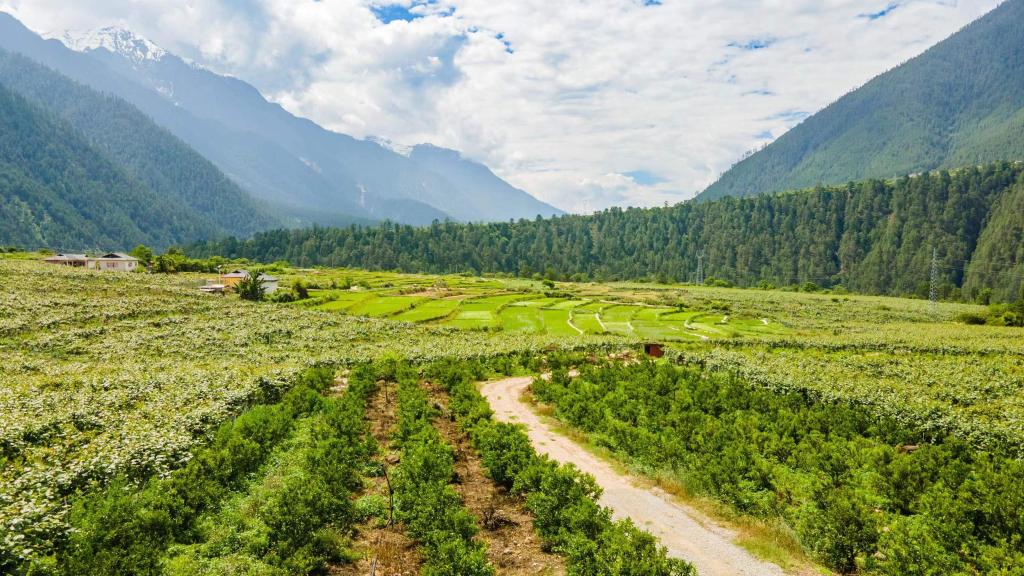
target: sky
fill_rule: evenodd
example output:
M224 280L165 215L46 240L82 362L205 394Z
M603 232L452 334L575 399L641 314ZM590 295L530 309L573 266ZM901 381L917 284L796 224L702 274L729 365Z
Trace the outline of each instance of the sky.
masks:
M428 142L462 151L465 157L485 163L507 181L565 210L586 213L612 206L655 206L691 198L747 153L764 146L810 115L875 76L911 58L996 6L999 0L613 0L39 0L0 0L0 9L11 13L37 32L52 34L114 25L127 28L170 51L216 71L251 82L271 100L330 129L360 137L379 137L404 145Z

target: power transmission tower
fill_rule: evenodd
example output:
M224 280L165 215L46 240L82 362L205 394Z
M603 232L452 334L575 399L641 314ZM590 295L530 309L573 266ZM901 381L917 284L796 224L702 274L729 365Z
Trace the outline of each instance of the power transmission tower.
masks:
M937 249L933 247L931 263L929 296L930 306L933 312L936 308L938 299L939 269L938 264Z
M697 254L698 263L697 272L697 276L696 281L697 285L704 285L704 270L703 261L705 254L704 250L702 248Z

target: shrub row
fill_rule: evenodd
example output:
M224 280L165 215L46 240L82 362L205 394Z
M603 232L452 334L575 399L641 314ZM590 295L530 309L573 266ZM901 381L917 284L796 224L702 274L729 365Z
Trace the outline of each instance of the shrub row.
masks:
M477 362L438 362L428 367L428 375L444 386L450 396L450 406L463 430L469 433L486 469L493 480L514 494L525 497L527 507L535 517L534 524L546 548L566 557L569 575L604 576L691 576L697 574L692 566L684 561L667 558L666 551L651 535L639 529L629 521L612 521L610 510L597 504L601 491L592 477L569 465L560 465L535 452L522 426L496 422L486 401L478 392L474 383L489 376L496 367L500 373L510 374L524 366L537 368L538 358L524 358L520 367L506 359L498 359L488 364Z
M594 443L607 447L633 465L650 473L669 475L692 492L712 495L742 513L782 521L793 529L803 546L828 566L842 573L862 572L888 575L923 574L1024 574L1024 464L1020 460L976 450L952 436L930 444L894 420L880 418L863 407L823 402L799 393L784 393L757 388L731 375L650 362L628 365L613 362L588 367L577 359L581 375L571 379L563 368L554 370L550 381L536 380L533 389L538 399L556 407L556 417L586 432Z
M425 556L424 576L492 576L495 570L487 561L484 544L473 538L477 531L476 519L464 508L460 497L450 484L454 475L454 458L452 449L442 438L431 422L436 413L429 405L426 394L419 388L417 372L404 364L397 369L398 391L398 430L396 440L402 445L402 454L395 478L395 501L397 516L404 524L409 535L422 544Z
M362 473L376 448L369 436L364 416L366 400L376 386L372 372L364 369L351 376L349 390L340 397L325 397L317 411L299 423L295 435L281 446L262 478L227 502L217 513L203 518L199 525L200 538L195 544L172 547L164 573L172 576L188 576L200 574L299 575L322 572L330 563L346 560L348 537L358 516L351 496L363 487Z
M76 501L70 514L71 533L61 550L35 571L65 575L158 574L162 572L164 555L171 545L195 542L203 537L199 524L200 518L215 511L236 491L245 487L264 465L276 447L292 435L298 423L313 414L324 411L325 399L321 394L331 383L333 371L326 368L311 368L297 376L292 387L278 403L254 407L221 427L210 444L197 452L185 466L164 478L152 478L139 488L126 478L116 479L103 489L86 495Z

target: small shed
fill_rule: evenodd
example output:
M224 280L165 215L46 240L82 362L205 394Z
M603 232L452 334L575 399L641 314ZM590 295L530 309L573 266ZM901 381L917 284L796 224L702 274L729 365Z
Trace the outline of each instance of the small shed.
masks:
M227 288L232 288L236 286L244 279L249 277L249 273L247 270L235 270L228 273L220 275L220 284Z
M75 267L86 267L89 263L88 257L84 254L70 254L60 253L44 259L44 262L51 264Z
M644 343L643 346L645 354L650 357L655 358L661 358L664 356L664 352L663 345L659 343Z
M250 277L250 272L246 270L235 270L231 272L220 276L220 283L225 288L233 289L244 279ZM259 276L263 281L263 285L265 293L269 294L278 290L279 286L279 282L278 278L261 273Z
M260 274L260 278L264 281L263 282L264 289L267 294L273 293L277 291L279 287L279 279L273 276L268 275L264 274Z

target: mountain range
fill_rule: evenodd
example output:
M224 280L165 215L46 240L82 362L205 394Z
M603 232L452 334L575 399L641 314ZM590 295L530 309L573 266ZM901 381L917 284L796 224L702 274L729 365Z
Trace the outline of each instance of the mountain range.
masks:
M134 180L161 197L177 202L188 196L198 214L181 213L178 220L196 217L196 232L181 235L181 240L195 240L226 233L241 235L272 227L318 224L341 225L388 219L411 224L426 224L434 220L493 221L554 215L563 213L506 183L483 165L468 160L455 151L424 145L398 151L373 140L360 140L325 129L266 100L252 85L196 66L127 31L114 28L61 35L60 40L42 38L9 15L0 13L0 49L5 50L1 83L27 101L23 103L59 117L65 129L74 130ZM188 157L203 170L155 170L170 150ZM96 242L116 239L114 232ZM166 238L178 242L177 234Z
M1024 158L1024 0L1008 0L980 19L911 60L879 76L808 118L762 150L737 163L697 197L700 201L729 196L747 196L873 178L889 178L932 170Z
M290 260L305 265L328 263L361 267L439 272L472 270L565 278L689 280L709 275L726 284L841 287L863 293L928 296L933 286L943 298L1011 301L1024 298L1024 89L1024 0L1008 0L990 13L919 56L867 83L808 119L770 145L734 166L694 201L655 209L611 209L591 215L481 226L442 224L420 229L367 228L271 231L243 242L229 241L193 246L193 253Z

